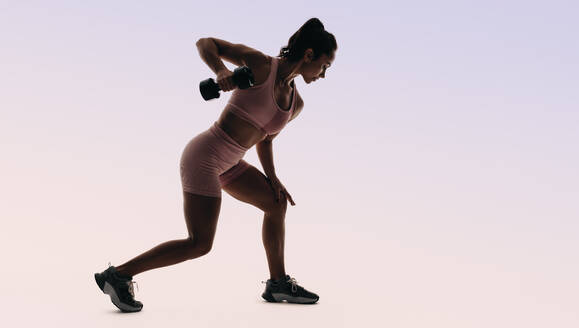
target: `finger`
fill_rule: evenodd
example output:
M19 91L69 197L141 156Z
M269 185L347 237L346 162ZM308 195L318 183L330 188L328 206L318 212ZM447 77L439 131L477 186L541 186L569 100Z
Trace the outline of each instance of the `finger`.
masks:
M288 191L284 189L284 191L283 191L287 202L288 200L291 204L293 201L291 199L291 195L287 192Z
M290 194L288 194L289 200L290 198L290 203L293 205L297 204L295 203L294 200Z
M218 81L218 84L221 90L223 91L227 91L228 89L227 81L225 79L221 79L223 80Z
M292 205L296 205L295 204L292 197L289 193L286 192L290 202Z

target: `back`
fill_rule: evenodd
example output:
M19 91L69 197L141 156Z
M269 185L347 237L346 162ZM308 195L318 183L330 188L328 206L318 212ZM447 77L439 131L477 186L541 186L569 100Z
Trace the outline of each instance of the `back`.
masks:
M291 117L292 113L296 106L297 90L295 82L292 82L293 86L290 109L286 110L280 108L275 100L274 90L279 58L271 57L271 65L269 74L264 82L248 89L235 89L232 94L224 110L230 111L234 114L245 120L264 133L269 135L277 133L283 129Z

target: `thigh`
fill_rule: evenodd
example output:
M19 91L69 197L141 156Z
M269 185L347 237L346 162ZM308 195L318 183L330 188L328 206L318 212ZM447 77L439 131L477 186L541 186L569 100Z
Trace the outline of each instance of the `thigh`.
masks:
M221 197L214 197L196 194L191 193L184 191L184 211L189 237L205 245L212 245L215 233L221 205Z
M180 170L181 182L183 191L193 194L216 197L221 197L221 188L218 177L220 170L221 162L217 156L216 151L219 140L208 130L199 134L188 142L182 153L180 161Z
M252 165L248 164L248 168L226 185L222 187L229 195L239 200L252 205L266 212L277 210L285 210L287 207L287 201L285 196L282 192L279 202L276 202L276 198L268 177Z
M221 197L221 182L228 176L233 177L236 173L235 167L243 169L243 167L237 165L240 161L245 153L244 149L238 148L233 144L220 135L216 127L211 127L210 129L201 133L189 141L182 153L180 163L180 169L181 181L183 190L192 194L196 194L215 197ZM228 175L223 172L229 171L233 173Z

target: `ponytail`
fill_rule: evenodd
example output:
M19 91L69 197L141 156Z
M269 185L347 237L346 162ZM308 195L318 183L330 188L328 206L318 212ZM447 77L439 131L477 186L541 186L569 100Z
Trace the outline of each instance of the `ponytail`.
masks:
M290 38L286 46L282 47L278 56L287 58L290 62L297 62L302 58L306 49L310 48L314 51L314 56L313 60L316 60L323 54L330 56L332 52L337 49L337 44L334 35L326 31L322 22L317 18L311 18L302 25Z

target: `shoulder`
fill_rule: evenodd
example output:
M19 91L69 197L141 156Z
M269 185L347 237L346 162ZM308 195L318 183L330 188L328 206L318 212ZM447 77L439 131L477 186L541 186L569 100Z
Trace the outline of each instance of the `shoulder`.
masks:
M296 106L295 111L301 111L303 109L304 103L302 98L296 88Z
M292 82L294 86L294 89L296 93L296 106L295 110L296 112L301 111L304 105L303 99L302 98L296 85L295 78Z
M296 101L296 106L289 121L293 120L294 118L298 116L301 111L303 110L304 104L303 100L299 94L299 92L297 92L296 96L297 96ZM297 89L295 90L297 91Z
M273 58L265 54L261 53L261 55L257 55L246 62L246 66L250 68L254 76L255 85L260 85L266 81L270 73L271 67L272 69Z

